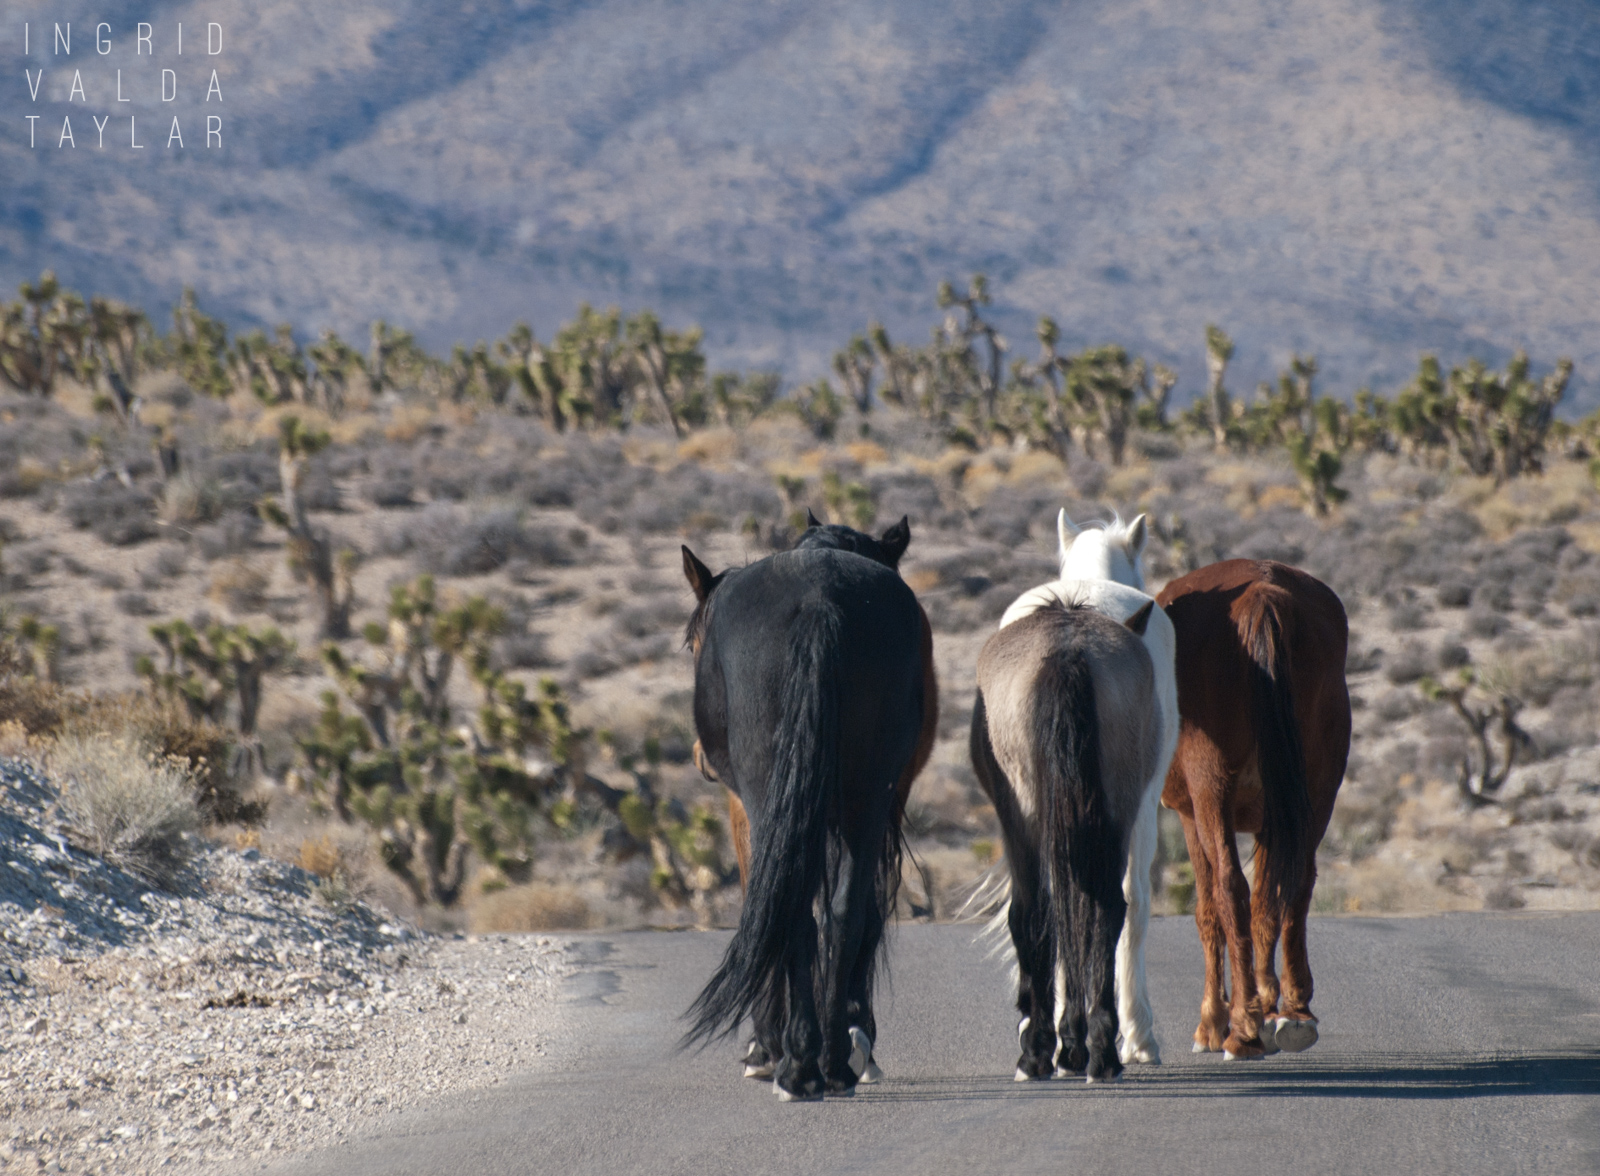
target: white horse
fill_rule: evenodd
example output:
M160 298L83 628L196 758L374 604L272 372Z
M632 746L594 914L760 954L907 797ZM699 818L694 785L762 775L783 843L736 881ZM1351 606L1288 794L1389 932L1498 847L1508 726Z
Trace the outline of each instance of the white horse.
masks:
M1129 909L1116 951L1116 986L1119 1023L1119 1058L1124 1062L1159 1063L1160 1057L1147 990L1143 947L1151 909L1150 876L1158 839L1158 803L1180 731L1175 670L1175 633L1169 617L1156 605L1142 636L1154 666L1161 719L1161 744L1132 835L1123 889ZM1148 534L1145 514L1124 525L1118 516L1110 524L1077 526L1062 508L1058 515L1060 578L1024 592L1008 607L999 624L1002 628L1054 602L1086 605L1122 623L1154 600L1145 593L1140 561Z

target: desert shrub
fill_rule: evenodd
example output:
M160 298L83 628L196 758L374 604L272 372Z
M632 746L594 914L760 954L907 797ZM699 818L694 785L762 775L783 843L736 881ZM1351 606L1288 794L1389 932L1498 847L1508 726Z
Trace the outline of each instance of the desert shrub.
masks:
M259 516L252 512L227 515L216 524L197 528L194 533L194 539L203 557L210 560L241 554L250 550L255 544L263 525Z
M207 593L211 599L235 614L258 612L265 607L270 579L266 573L243 559L236 558L217 565L211 572Z
M369 498L375 506L384 509L406 508L416 505L412 481L407 476L391 473L380 478L369 490Z
M1388 681L1396 685L1401 685L1417 681L1429 672L1430 667L1426 654L1420 645L1414 642L1407 642L1393 657L1389 658L1385 667L1384 674Z
M1600 614L1600 596L1593 593L1579 593L1570 598L1566 605L1568 613L1575 618L1588 618Z
M524 669L547 669L559 664L548 651L548 640L545 634L534 631L508 634L498 645L494 662L496 668L501 670Z
M879 516L886 519L910 518L914 536L920 531L939 529L959 520L960 515L944 508L937 483L926 475L896 471L868 477L868 485L877 504Z
M171 886L189 857L187 836L199 823L194 781L187 765L175 758L153 754L136 741L103 733L64 736L49 750L48 767L60 790L60 807L74 836L95 853L157 885Z
M144 492L128 488L111 478L98 482L81 483L70 487L62 494L61 507L64 514L74 527L90 530L102 541L115 546L129 546L151 539L158 533L154 499Z
M122 614L133 617L143 617L155 615L159 610L145 593L137 591L125 591L116 596L116 606Z
M183 574L187 564L186 553L181 546L174 544L164 544L157 549L153 558L143 565L139 574L141 586L148 590L160 588L164 583Z
M1420 701L1411 693L1401 690L1390 690L1378 699L1374 709L1379 718L1386 722L1400 722L1410 717L1420 709Z
M443 505L435 505L390 528L383 539L381 550L388 555L410 554L420 570L437 575L464 576L488 574L512 562L544 566L566 566L576 561L568 538L553 528L527 526L517 511L500 510L474 515Z
M1059 495L1048 491L1020 491L1003 488L997 490L972 515L973 529L984 539L1007 545L1025 544L1033 527L1047 528L1053 535L1055 511L1060 505Z
M1439 606L1443 608L1465 608L1470 604L1472 597L1472 587L1468 584L1455 579L1440 584L1436 592L1436 598Z
M212 487L217 497L218 513L254 511L255 503L278 488L279 474L277 456L263 448L249 450L227 451L210 455L197 461L189 476Z
M1473 636L1484 638L1494 638L1507 630L1509 622L1497 613L1487 608L1474 607L1468 614L1466 625L1467 632Z
M1388 620L1391 627L1398 631L1414 631L1428 625L1428 610L1420 601L1403 599L1398 601L1389 609Z
M177 476L168 480L160 492L157 510L159 519L166 524L188 528L215 520L223 511L225 504L224 497L218 484L188 471L181 471Z
M595 925L595 916L585 899L574 888L536 882L502 889L485 895L471 908L468 927L475 933L520 932L585 929Z
M265 805L245 796L246 781L233 771L235 737L213 722L193 718L185 708L140 690L111 695L66 695L54 732L85 738L102 732L142 747L150 754L182 762L192 780L195 800L204 819L213 824L256 824L265 814Z

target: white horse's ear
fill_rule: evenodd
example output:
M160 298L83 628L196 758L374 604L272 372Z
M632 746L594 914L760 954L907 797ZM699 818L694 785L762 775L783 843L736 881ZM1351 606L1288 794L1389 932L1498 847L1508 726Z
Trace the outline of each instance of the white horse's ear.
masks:
M1060 555L1064 557L1071 545L1073 540L1081 533L1081 528L1072 522L1064 508L1060 508L1058 515L1058 542Z
M1131 560L1137 561L1148 539L1148 529L1147 514L1141 513L1129 525L1127 531L1127 547Z

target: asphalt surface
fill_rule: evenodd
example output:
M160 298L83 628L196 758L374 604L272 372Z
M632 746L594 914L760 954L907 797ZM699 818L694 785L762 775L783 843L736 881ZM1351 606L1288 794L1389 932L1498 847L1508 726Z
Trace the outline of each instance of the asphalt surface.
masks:
M1017 1042L1005 965L985 957L970 926L902 926L894 932L877 1055L887 1080L852 1097L815 1104L780 1104L769 1085L740 1078L737 1040L694 1054L674 1052L680 1014L710 974L727 934L637 933L581 936L583 968L567 982L556 1049L541 1067L483 1091L373 1122L363 1138L270 1167L284 1176L402 1174L887 1172L894 1173L1127 1172L1149 1173L1600 1172L1600 914L1474 914L1416 918L1314 919L1310 939L1322 1040L1308 1052L1241 1063L1189 1052L1203 971L1194 924L1187 917L1154 920L1147 950L1152 994L1166 1065L1130 1067L1121 1084L1088 1086L1080 1081L1012 1082Z

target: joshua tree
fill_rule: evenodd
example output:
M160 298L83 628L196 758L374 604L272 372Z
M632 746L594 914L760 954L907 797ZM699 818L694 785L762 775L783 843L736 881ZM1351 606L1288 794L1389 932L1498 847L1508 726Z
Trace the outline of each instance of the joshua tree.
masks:
M940 283L937 298L939 307L948 311L943 327L944 345L956 367L971 373L977 386L985 422L996 419L1001 374L1007 345L994 326L982 317L980 308L990 304L986 276L974 273L965 295L958 295L949 281ZM983 338L986 355L980 359L974 347L974 340Z
M835 353L833 360L833 369L840 379L860 414L864 416L870 413L876 364L876 360L872 344L863 336L855 335L846 347Z
M297 416L287 415L279 420L281 500L263 500L259 509L263 518L286 531L288 565L298 578L311 581L322 610L321 637L339 640L350 636L349 618L353 602L353 574L357 555L350 547L335 551L330 533L311 524L301 496L308 460L330 442L328 433L308 428Z
M1207 396L1215 446L1220 451L1226 449L1228 441L1228 426L1232 416L1230 398L1224 384L1225 371L1234 351L1234 343L1222 329L1214 325L1207 325L1206 330L1208 383Z
M240 750L248 761L260 764L260 746L256 733L264 679L293 659L295 645L273 626L254 632L243 625L212 624L200 633L181 619L151 626L150 633L164 653L165 666L159 668L149 656L140 657L135 667L157 693L184 705L193 719L221 722L233 703Z
M561 691L553 681L542 681L534 694L493 668L489 649L505 618L480 597L452 607L439 603L429 576L392 591L388 625L370 624L363 631L378 660L372 667L350 659L332 642L324 646L324 661L359 714L343 714L337 694L327 693L318 726L300 743L308 766L335 811L343 818L359 817L378 832L386 864L408 885L417 901L451 906L461 896L470 852L505 878L524 878L532 862L532 820L545 803L585 778L583 746L587 733L573 729ZM457 665L465 665L483 699L474 723L455 723L449 686Z
M61 372L72 372L79 365L90 325L83 301L77 294L62 289L53 272L46 270L37 283L24 283L19 287L20 300L0 307L0 381L22 393L49 397Z
M1476 748L1476 769L1471 756L1464 757L1458 771L1458 789L1464 802L1474 808L1494 803L1494 796L1507 780L1519 752L1532 746L1532 738L1515 722L1523 702L1509 694L1490 692L1487 705L1469 701L1474 688L1483 686L1474 670L1462 669L1456 683L1448 687L1427 676L1419 684L1424 695L1433 700L1447 702L1467 725ZM1503 747L1497 768L1489 734L1492 726L1498 734Z

